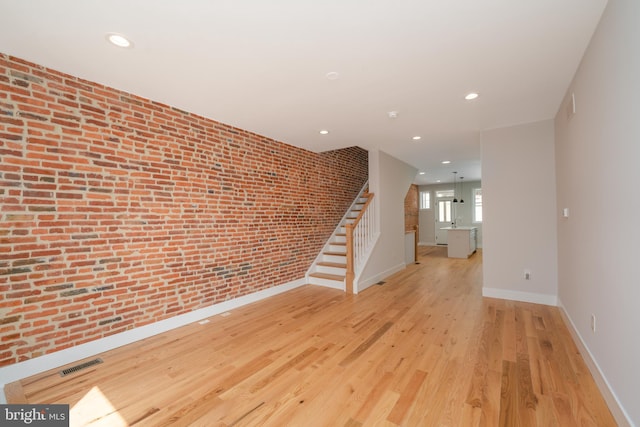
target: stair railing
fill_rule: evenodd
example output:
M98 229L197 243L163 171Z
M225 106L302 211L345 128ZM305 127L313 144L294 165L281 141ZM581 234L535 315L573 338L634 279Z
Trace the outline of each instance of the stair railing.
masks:
M352 294L355 277L362 271L366 257L370 249L374 242L376 233L375 224L376 219L375 204L371 203L375 194L367 193L367 200L359 214L355 219L353 223L346 224L346 278L345 289L347 293Z

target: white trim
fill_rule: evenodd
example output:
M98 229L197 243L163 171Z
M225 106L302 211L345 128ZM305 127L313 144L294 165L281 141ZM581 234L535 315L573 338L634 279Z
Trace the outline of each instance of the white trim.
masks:
M612 414L619 426L633 426L630 416L623 407L589 349L586 344L571 318L568 314L562 302L558 298L558 305L562 317L587 366L610 410Z
M375 235L372 242L363 258L365 259L358 272L356 272L353 282L353 293L356 294L370 286L371 284L376 283L381 279L377 280L370 284L361 287L360 282L362 273L366 268L370 260L375 247L381 235L381 234L378 230ZM364 283L368 283L368 280L364 282ZM385 274L381 273L379 274Z
M0 404L6 404L6 397L4 393L4 386L9 383L86 358L165 332L209 317L241 307L296 288L307 284L303 278L294 281L276 286L184 314L179 315L117 334L52 353L0 368Z
M421 240L418 244L418 246L437 246L436 242L421 242Z
M483 287L482 292L483 297L497 298L501 299L548 305L553 306L557 306L558 299L556 295L541 294L509 290L504 289Z
M395 273L400 271L406 268L406 264L403 262L383 272L377 274L363 281L354 282L354 293L358 293Z

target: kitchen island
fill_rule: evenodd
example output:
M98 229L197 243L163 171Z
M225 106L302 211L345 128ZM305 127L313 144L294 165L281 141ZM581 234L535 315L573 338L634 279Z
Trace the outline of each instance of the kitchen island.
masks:
M447 231L448 253L448 257L453 258L467 258L475 252L477 248L477 227L463 226L459 226L455 227L447 227L442 229Z

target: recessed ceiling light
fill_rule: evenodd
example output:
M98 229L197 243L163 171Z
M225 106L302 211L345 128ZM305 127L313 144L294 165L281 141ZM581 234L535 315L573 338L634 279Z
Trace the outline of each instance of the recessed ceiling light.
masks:
M440 180L435 181L438 183L439 183L442 181Z
M326 74L326 78L329 80L337 80L339 77L339 73L334 71L335 72L330 72Z
M425 175L425 172L419 172L419 175Z
M120 47L124 48L128 48L133 46L133 44L129 39L124 36L120 34L114 33L108 33L106 36L107 40L114 45Z
M445 164L449 164L452 162L448 160L445 160L440 163Z
M319 131L319 133L323 135L329 134L329 131L327 130L323 130L325 129Z
M412 139L415 140L420 140L421 138L421 136L413 136Z
M473 100L479 97L479 94L474 92L470 92L472 93L468 93L465 97L465 100Z

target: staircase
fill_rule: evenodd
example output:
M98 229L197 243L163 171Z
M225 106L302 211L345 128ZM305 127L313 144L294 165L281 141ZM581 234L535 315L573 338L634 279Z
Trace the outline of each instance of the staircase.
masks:
M360 213L370 197L373 196L368 191L368 185L366 185L360 193L340 223L307 273L307 283L339 289L346 290L347 258L347 235L346 224L353 223Z

